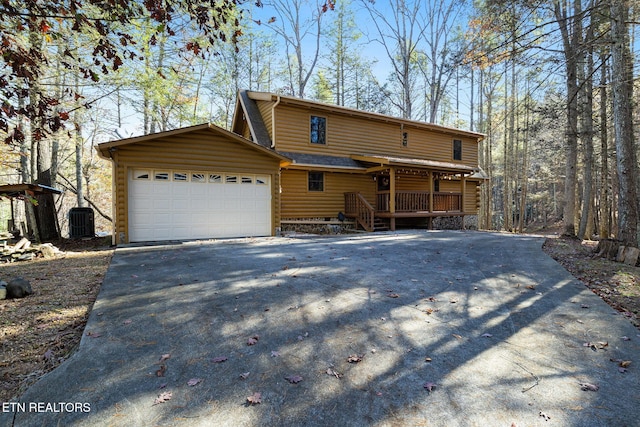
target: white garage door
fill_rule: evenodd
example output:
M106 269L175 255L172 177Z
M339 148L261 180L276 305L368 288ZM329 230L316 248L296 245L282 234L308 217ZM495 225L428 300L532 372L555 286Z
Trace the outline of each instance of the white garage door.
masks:
M269 175L213 172L135 169L130 171L129 178L128 216L129 222L129 240L133 242L146 241L255 236L271 235L271 184Z

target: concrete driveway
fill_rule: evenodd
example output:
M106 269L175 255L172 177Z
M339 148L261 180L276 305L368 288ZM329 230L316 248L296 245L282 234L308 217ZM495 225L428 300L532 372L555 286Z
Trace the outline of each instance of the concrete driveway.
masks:
M640 426L640 332L541 251L541 238L468 231L416 231L327 237L261 238L117 249L77 353L29 389L17 404L3 403L0 425L31 426L286 426L309 425L336 426ZM632 361L624 373L616 361ZM249 395L262 403L248 404Z

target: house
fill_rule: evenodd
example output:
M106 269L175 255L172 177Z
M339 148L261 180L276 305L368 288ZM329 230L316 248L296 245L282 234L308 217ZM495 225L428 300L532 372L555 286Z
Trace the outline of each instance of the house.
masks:
M100 157L111 160L113 165L113 209L115 217L114 236L116 243L140 241L275 235L281 230L313 225L350 223L367 231L408 225L443 226L437 222L457 217L459 227L474 223L479 205L479 187L486 177L478 165L478 147L482 134L264 92L239 91L231 131L207 124L99 144Z

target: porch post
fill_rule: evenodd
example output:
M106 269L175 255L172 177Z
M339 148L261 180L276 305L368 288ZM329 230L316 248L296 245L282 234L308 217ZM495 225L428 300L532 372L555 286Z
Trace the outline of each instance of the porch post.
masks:
M465 200L466 178L466 176L464 173L461 173L461 199L460 203L461 203L460 209L464 214L465 210L464 208ZM465 227L464 220L464 215L462 215L462 228L464 231Z
M394 216L396 209L396 196L395 173L395 168L390 166L389 173L390 177L389 196L390 197L389 202L389 211L391 215L390 222L390 227L391 231L395 231L395 216Z
M434 191L434 175L432 171L428 171L429 187L429 212L433 212Z
M461 173L461 199L460 204L461 202L460 211L464 213L465 192L466 182L466 175L463 173Z

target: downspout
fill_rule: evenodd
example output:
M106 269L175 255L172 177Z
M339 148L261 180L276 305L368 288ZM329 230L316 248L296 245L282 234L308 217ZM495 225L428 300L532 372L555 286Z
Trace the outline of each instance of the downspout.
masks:
M273 104L272 109L272 138L271 148L275 150L276 144L276 138L275 140L276 132L276 128L275 111L276 107L280 104L281 100L281 96L277 95L276 94L277 101Z

